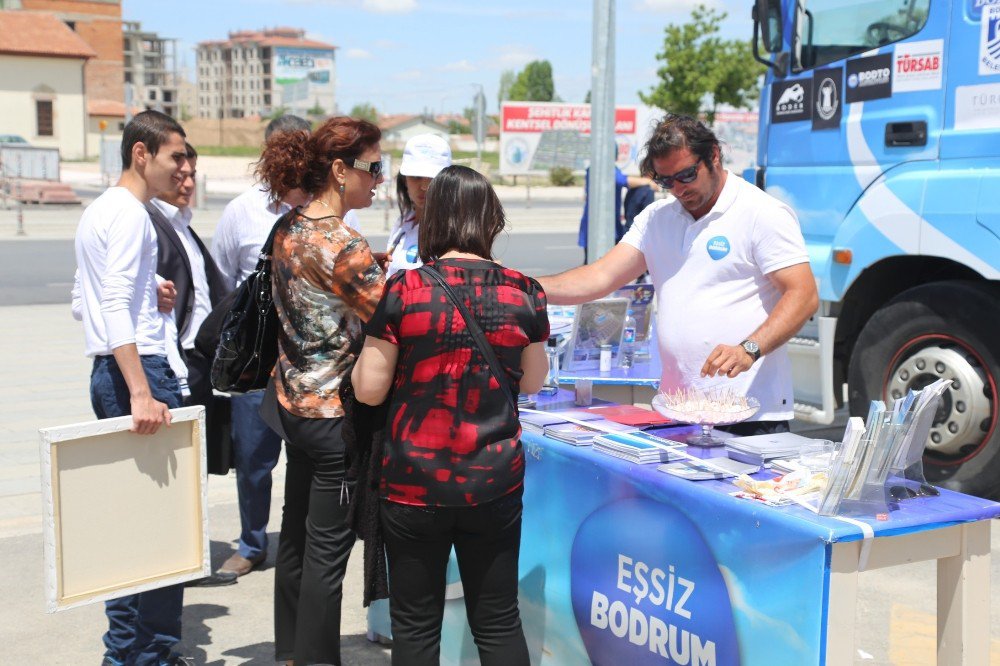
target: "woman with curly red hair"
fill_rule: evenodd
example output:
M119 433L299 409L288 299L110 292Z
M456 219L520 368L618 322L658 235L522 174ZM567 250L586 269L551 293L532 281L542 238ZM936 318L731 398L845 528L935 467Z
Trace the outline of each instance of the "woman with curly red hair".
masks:
M279 323L279 354L273 378L287 458L285 497L275 573L275 657L298 664L340 664L340 625L343 579L355 537L346 521L349 490L345 476L345 445L341 432L343 409L337 392L343 380L349 376L363 341L362 324L369 319L381 296L385 278L365 239L342 222L348 210L370 206L381 177L380 129L367 121L339 117L327 120L311 134L301 131L274 134L268 141L256 173L277 201L297 187L312 197L309 205L290 211L277 222L272 255L272 290Z

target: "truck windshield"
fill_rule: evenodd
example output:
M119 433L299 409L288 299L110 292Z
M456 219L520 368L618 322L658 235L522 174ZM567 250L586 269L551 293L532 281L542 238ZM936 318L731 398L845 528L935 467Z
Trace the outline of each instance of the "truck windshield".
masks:
M799 4L805 9L800 13L797 29L801 46L799 57L799 71L822 66L858 53L909 37L922 29L927 19L930 0L805 0Z

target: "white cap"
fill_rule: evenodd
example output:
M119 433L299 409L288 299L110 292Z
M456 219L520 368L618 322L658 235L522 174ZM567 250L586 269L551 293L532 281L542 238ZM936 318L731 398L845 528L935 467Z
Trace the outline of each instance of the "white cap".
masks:
M434 134L422 134L413 137L406 142L400 167L399 173L406 176L434 178L442 169L451 165L452 157L450 146L443 138Z

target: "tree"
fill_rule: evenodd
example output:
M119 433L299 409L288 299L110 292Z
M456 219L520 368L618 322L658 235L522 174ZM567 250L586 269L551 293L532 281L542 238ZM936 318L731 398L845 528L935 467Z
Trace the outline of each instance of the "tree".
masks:
M274 107L270 115L266 116L266 120L273 120L281 117L289 113L289 108L285 106Z
M307 110L307 115L316 116L325 116L326 112L324 108L319 104L318 99L312 108Z
M366 120L373 123L377 123L378 119L378 113L376 108L371 104L366 102L354 105L350 111L349 116L353 118Z
M640 99L645 103L671 112L695 116L704 113L709 123L713 123L718 106L723 104L748 109L760 95L760 77L765 67L753 60L749 42L737 40L724 40L718 37L720 24L728 15L699 4L692 12L690 23L666 26L663 50L655 56L662 64L656 72L661 81L647 93L639 92Z
M501 73L498 91L498 108L501 107L503 102L510 99L510 90L516 78L516 73L512 70L505 70Z
M546 60L529 62L523 70L519 73L511 86L508 99L516 101L538 101L547 102L555 100L555 92L551 64Z

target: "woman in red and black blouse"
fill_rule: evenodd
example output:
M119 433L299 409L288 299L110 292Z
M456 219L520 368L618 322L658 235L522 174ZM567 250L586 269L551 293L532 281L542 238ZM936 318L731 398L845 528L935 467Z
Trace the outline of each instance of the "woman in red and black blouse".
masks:
M466 326L465 320L438 284L413 269L388 279L383 297L365 328L366 342L351 377L357 399L368 404L380 404L392 392L381 482L381 526L388 554L393 642L392 662L408 666L437 665L449 553L454 544L462 577L469 623L483 664L509 666L529 663L517 605L518 566L524 463L518 418ZM429 187L418 249L424 263L439 271L478 322L494 350L514 395L537 392L547 370L543 344L549 333L545 296L536 281L491 260L493 241L505 225L503 208L486 179L468 167L450 166L436 176Z

